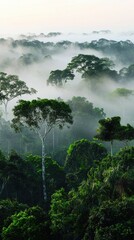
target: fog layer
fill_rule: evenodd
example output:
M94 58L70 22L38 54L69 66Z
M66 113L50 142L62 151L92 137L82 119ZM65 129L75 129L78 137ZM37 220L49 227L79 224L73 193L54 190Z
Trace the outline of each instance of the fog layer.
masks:
M133 75L127 79L126 77L121 81L117 81L111 77L105 76L99 77L97 84L92 89L91 81L85 81L76 70L74 79L66 82L62 87L53 86L46 84L51 71L58 69L62 70L66 69L67 65L71 62L72 58L80 54L93 55L102 58L108 58L114 62L114 69L119 75L119 71L124 68L129 68L129 66L134 64L134 46L133 41L134 33L120 34L114 34L107 30L95 31L91 33L75 34L74 33L64 34L58 32L46 34L43 33L38 35L32 34L26 35L22 35L17 38L0 38L0 45L1 49L0 56L0 71L9 74L18 75L21 80L25 81L29 88L36 88L37 92L36 96L23 96L24 99L29 99L38 97L41 98L57 98L59 97L65 100L71 99L74 96L80 96L85 97L96 106L104 109L107 116L111 116L118 115L122 117L122 121L126 123L127 122L133 123L133 94L126 96L114 95L113 93L117 88L134 89ZM15 104L17 99L16 99L10 103L10 110L13 104ZM92 86L96 80L92 79Z

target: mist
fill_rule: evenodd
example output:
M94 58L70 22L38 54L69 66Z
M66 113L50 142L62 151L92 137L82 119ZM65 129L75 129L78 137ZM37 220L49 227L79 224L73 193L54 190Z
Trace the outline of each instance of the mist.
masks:
M0 35L0 38L4 38L6 39L10 38L17 39L22 39L37 40L45 42L51 42L55 43L66 40L73 42L90 42L93 40L98 40L102 38L105 38L109 40L124 41L129 40L133 42L134 42L134 31L112 31L108 29L99 30L97 29L92 30L94 31L82 32L62 32L56 31L58 32L40 33L23 33L19 35L17 34L7 35Z
M47 80L51 71L58 69L62 70L66 68L71 59L79 54L94 55L100 58L104 58L107 57L115 63L114 69L118 72L121 68L126 67L134 63L133 60L133 48L129 56L130 47L133 46L134 38L134 33L113 33L108 30L104 30L100 31L95 31L87 33L72 33L64 34L59 32L44 34L45 33L37 34L30 34L17 36L13 38L0 38L0 45L1 49L0 56L0 71L9 74L18 75L21 80L25 81L29 88L34 88L38 91L36 95L25 95L21 98L25 99L42 98L53 98L55 99L59 97L66 101L70 99L74 96L78 96L85 97L88 101L93 103L96 107L103 108L108 118L115 115L121 116L123 123L129 122L129 123L133 124L133 115L132 110L133 100L133 96L115 98L111 97L112 92L119 88L134 89L134 81L125 79L125 81L115 81L108 77L102 77L98 82L96 87L92 88L90 81L88 83L82 79L80 73L75 73L75 77L74 80L70 80L61 87L53 86L47 84ZM125 49L123 53L124 54L124 58L112 50L115 44L121 46ZM13 106L19 99L15 99L9 103L10 113Z

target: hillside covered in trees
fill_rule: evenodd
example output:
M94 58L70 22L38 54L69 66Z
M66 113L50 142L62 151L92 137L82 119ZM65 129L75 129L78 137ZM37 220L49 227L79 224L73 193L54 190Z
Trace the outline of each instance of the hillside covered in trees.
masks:
M111 40L104 38L84 42L66 40L51 42L52 38L62 37L62 33L58 32L30 36L22 35L17 39L9 38L0 38L1 51L0 66L0 240L58 240L130 240L134 239L134 130L134 120L133 104L134 96L134 43L129 40Z

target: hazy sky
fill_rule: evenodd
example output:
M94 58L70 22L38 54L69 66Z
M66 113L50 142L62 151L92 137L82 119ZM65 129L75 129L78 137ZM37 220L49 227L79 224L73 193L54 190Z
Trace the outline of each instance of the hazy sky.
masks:
M109 29L113 30L124 31L134 30L133 24L134 22L134 15L133 11L134 7L134 0L0 0L0 34L17 33L21 33L36 32L36 33L53 31L72 32L89 32L93 30Z

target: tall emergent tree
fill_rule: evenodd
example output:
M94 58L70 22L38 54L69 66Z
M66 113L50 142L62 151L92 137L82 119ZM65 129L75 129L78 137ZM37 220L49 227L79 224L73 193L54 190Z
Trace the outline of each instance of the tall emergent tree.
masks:
M49 77L47 81L48 84L59 86L61 87L65 83L69 80L73 80L75 75L73 74L71 70L67 69L61 70L56 69L58 70L51 71Z
M114 69L113 71L112 69L114 65L114 64L110 59L106 58L99 58L93 55L78 54L80 55L73 57L70 63L68 64L67 69L71 70L71 71L75 70L80 73L81 73L82 78L87 79L88 79L96 77L108 76L116 79L117 77L117 73Z
M30 127L33 130L37 133L41 141L42 145L42 173L43 189L43 194L45 202L47 199L46 187L45 178L45 144L46 138L49 133L55 125L61 128L67 123L72 124L72 120L71 111L70 107L66 103L57 101L58 100L46 99L37 99L39 100L34 100L30 101L20 100L18 104L14 107L13 111L15 116L12 121L13 125L13 127L17 130L21 130L21 127L26 126Z
M100 125L98 129L97 128L98 134L94 137L103 141L110 141L111 143L111 157L113 154L113 140L117 140L124 141L122 140L129 141L130 141L134 139L134 127L133 127L129 124L128 124L125 126L121 125L120 120L121 122L121 118L119 116L115 116L115 117L103 119L99 120L99 125Z
M95 137L103 141L110 141L111 143L111 157L113 154L113 140L119 140L120 138L120 134L121 126L120 122L121 118L118 116L110 118L108 118L99 120L99 125L100 125L98 129L97 128L98 133Z
M1 72L0 73L0 96L3 96L0 99L0 101L3 105L4 103L5 111L5 116L7 120L7 113L8 115L7 108L9 101L10 101L19 96L26 94L32 94L36 93L36 90L32 88L30 89L29 89L24 81L20 80L18 76L16 75L7 75L7 73Z

